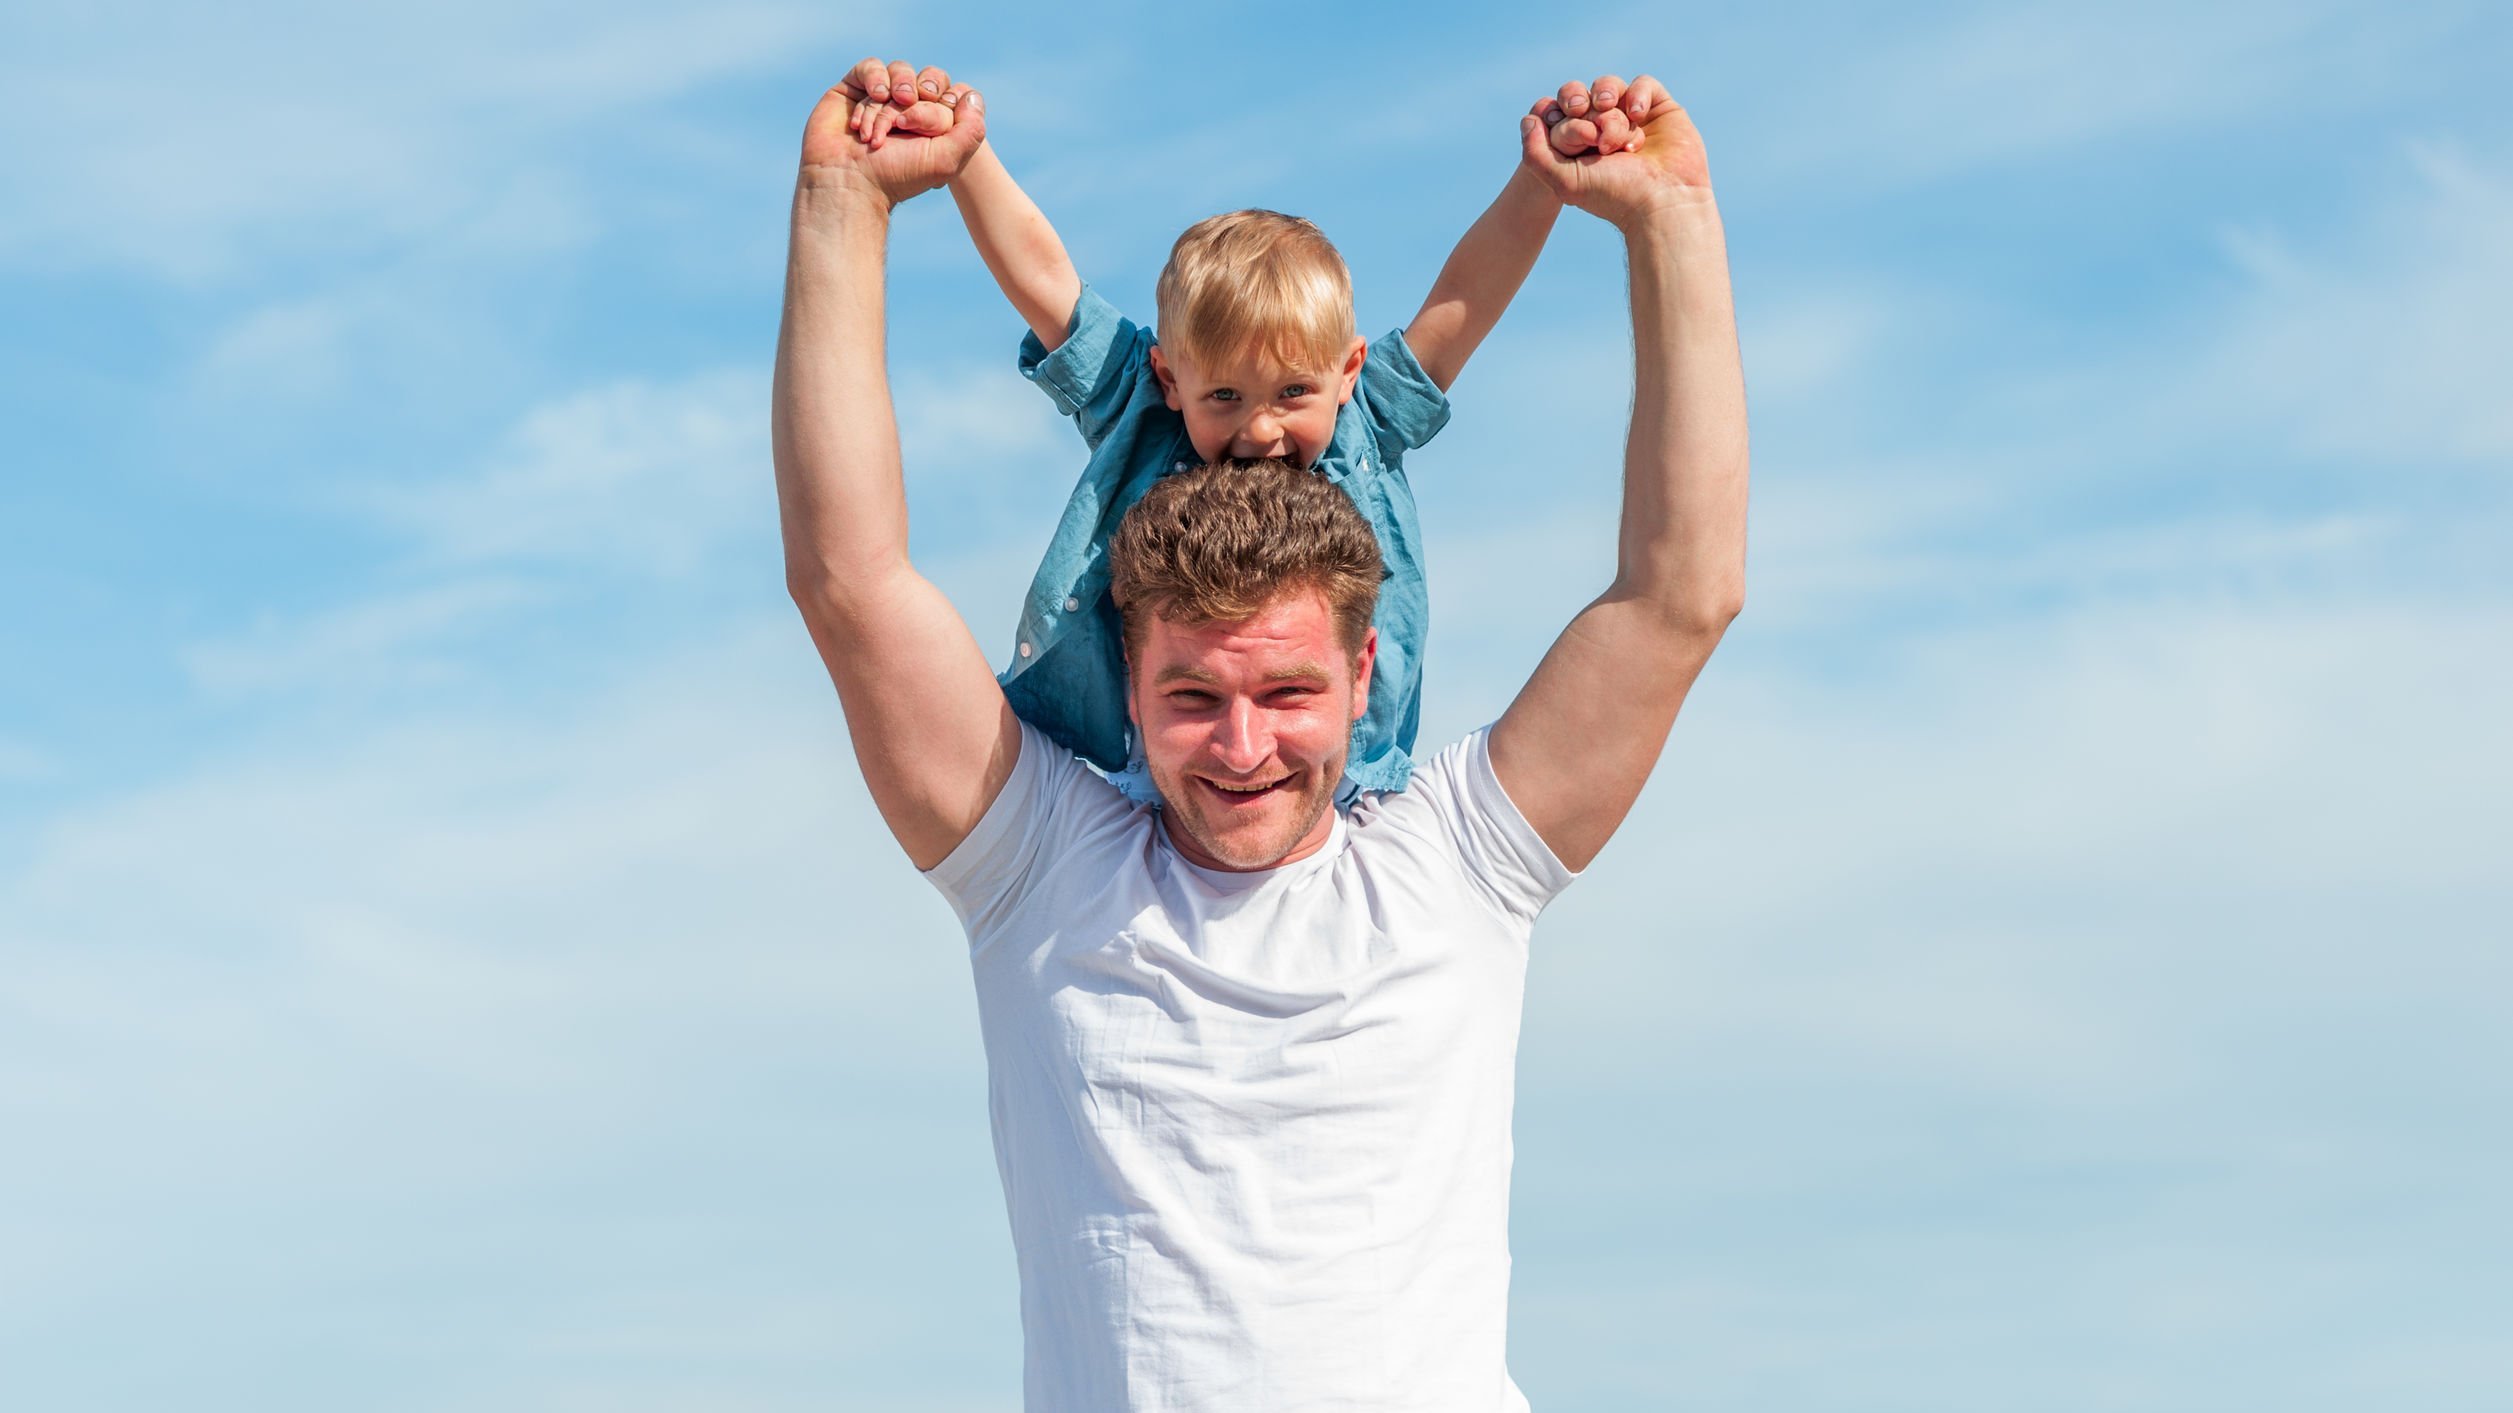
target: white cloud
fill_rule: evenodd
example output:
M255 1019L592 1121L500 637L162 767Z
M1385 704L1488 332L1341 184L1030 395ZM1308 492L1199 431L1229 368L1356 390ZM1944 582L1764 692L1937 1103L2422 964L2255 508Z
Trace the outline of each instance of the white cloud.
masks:
M2278 121L2305 110L2320 118L2374 106L2406 84L2424 59L2449 50L2467 26L2450 10L2422 12L2323 3L2306 5L2114 6L2100 11L2067 6L1989 7L1960 12L1928 31L1806 50L1795 33L1782 39L1803 71L1762 122L1735 125L1732 165L1758 182L1785 176L1805 189L1829 192L1919 183L2116 139L2158 138L2207 126ZM1760 94L1734 94L1729 103L1752 103Z
M440 481L373 492L362 499L371 510L416 535L432 557L450 562L574 563L636 576L676 577L691 574L731 540L767 536L775 525L768 445L767 379L757 372L721 371L665 383L629 379L546 403L525 414L478 471Z
M245 633L194 645L183 652L184 665L196 687L215 698L232 698L308 688L374 690L447 682L464 674L458 658L436 650L450 637L473 630L499 613L530 604L542 595L522 583L499 578L452 582L337 608L298 625L267 619Z
M2231 232L2228 252L2251 282L2228 329L2209 349L2191 384L2191 394L2222 402L2243 431L2305 454L2346 459L2389 474L2405 470L2431 475L2459 466L2499 471L2513 458L2513 405L2503 396L2507 369L2513 369L2513 184L2502 169L2447 144L2418 144L2407 150L2415 181L2370 211L2330 249L2300 248L2275 232Z
M47 778L58 772L60 764L53 754L27 742L0 736L0 780L34 781Z
M424 12L303 5L211 12L159 6L136 25L122 12L54 11L0 65L0 123L40 137L0 152L0 184L16 194L0 219L0 259L45 268L126 267L180 280L212 280L312 251L361 250L476 221L479 207L509 201L498 194L564 180L563 144L598 143L627 118L713 80L778 63L809 43L826 19L788 5L687 8L539 4L436 6ZM535 249L550 237L537 219L509 232Z
M1078 472L1088 450L1046 395L1010 369L992 363L933 367L920 364L894 374L893 396L904 453L917 463L916 474L936 473L954 479L969 477L980 483L1002 473L995 469L1007 461L1034 462L1062 457Z

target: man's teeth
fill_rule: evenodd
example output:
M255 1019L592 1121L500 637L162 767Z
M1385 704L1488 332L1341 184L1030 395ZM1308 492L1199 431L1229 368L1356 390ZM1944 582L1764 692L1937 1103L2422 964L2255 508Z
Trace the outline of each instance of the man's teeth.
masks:
M1209 781L1215 788L1232 793L1259 793L1272 788L1282 782L1278 780L1254 785L1235 786L1216 781Z

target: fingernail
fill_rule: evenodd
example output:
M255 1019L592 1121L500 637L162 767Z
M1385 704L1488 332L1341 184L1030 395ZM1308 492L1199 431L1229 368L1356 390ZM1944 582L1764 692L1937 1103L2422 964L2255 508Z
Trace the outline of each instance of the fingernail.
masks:
M1521 125L1522 134L1532 131L1537 126L1538 120L1532 115L1522 116Z
M921 84L922 90L929 94L935 93L939 91L937 85L929 80Z

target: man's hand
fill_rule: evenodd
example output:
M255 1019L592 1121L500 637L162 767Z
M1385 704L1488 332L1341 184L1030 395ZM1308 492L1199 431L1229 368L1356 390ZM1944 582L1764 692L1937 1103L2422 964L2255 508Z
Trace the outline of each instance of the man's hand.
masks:
M953 84L944 70L929 67L920 72L904 63L867 58L824 94L806 126L801 165L805 184L852 184L889 207L945 184L966 166L984 137L984 99L965 84Z
M1644 75L1627 84L1610 74L1590 85L1568 82L1556 94L1537 101L1522 120L1522 162L1562 199L1624 228L1653 210L1672 205L1709 203L1711 191L1704 147L1689 117L1655 78Z

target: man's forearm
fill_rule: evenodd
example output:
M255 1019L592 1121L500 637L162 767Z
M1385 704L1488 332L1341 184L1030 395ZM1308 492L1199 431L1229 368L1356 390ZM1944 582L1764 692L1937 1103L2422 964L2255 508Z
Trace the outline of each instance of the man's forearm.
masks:
M1561 201L1529 172L1515 168L1502 193L1464 235L1444 266L1422 308L1405 331L1406 342L1434 382L1446 391L1510 304L1535 263L1561 210Z
M1684 629L1718 631L1741 609L1744 591L1748 450L1745 398L1723 231L1715 204L1706 197L1668 205L1626 226L1636 356L1634 413L1629 434L1616 592L1645 599Z
M1001 289L1042 343L1052 350L1063 342L1082 283L1052 224L1015 181L989 145L982 145L949 187L974 244Z
M896 426L886 378L883 268L890 211L885 200L842 185L806 181L798 185L792 215L789 265L773 392L772 439L789 583L799 596L822 597L841 584L872 579L906 564L907 523Z

